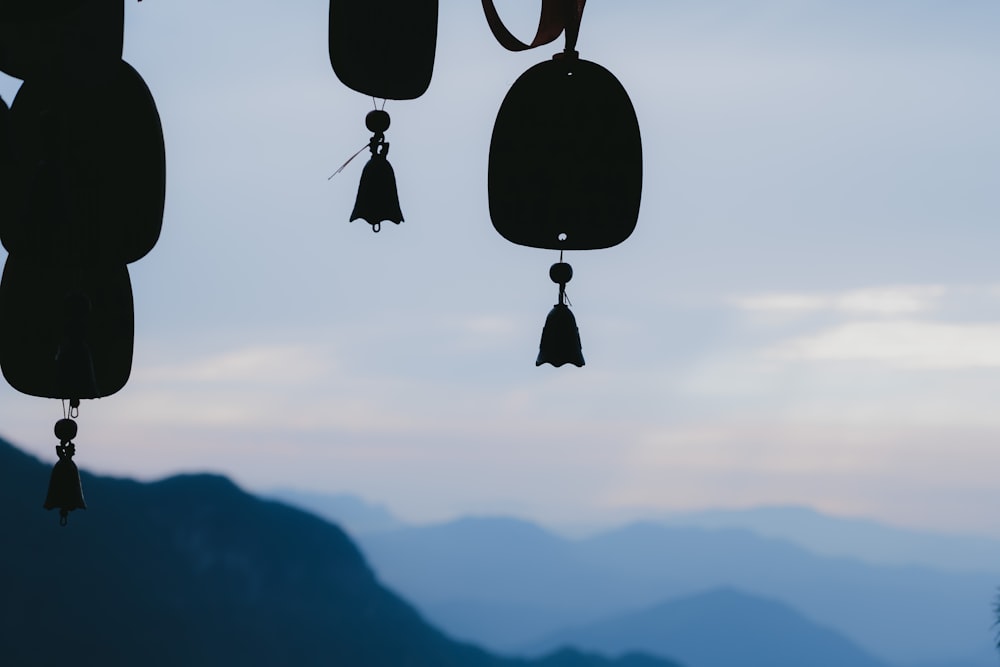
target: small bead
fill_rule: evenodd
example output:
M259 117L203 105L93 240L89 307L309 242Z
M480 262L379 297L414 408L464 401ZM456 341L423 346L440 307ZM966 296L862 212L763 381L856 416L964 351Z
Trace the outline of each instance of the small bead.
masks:
M371 131L377 133L383 133L390 127L390 118L388 113L383 110L373 110L366 115L365 123L367 128Z
M562 285L568 283L572 278L573 273L572 268L568 263L563 262L559 262L550 267L549 275L551 280L555 283Z
M75 421L71 419L65 418L57 421L54 428L55 436L62 442L68 442L77 436L77 425Z

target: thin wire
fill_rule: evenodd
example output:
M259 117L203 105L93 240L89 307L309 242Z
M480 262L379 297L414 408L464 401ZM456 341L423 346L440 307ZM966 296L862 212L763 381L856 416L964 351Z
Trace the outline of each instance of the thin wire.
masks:
M565 282L560 287L559 299L562 304L565 300L565 305L572 306L572 304L569 298L565 288ZM563 249L559 249L559 260L561 264L563 261Z
M345 161L334 173L329 176L327 180L330 180L339 173L354 159L362 152L367 148L369 148L370 144L371 143L367 143Z

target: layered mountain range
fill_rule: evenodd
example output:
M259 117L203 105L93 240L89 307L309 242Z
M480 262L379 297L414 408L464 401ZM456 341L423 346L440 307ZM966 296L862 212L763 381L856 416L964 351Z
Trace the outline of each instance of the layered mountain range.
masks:
M407 602L381 585L353 542L336 525L281 503L257 499L218 475L185 475L149 484L82 474L89 509L72 512L68 526L60 528L57 516L42 509L50 467L0 441L0 512L5 538L0 554L0 664L15 666L72 664L133 667L233 665L248 667L281 665L355 667L676 667L675 662L634 654L611 660L573 650L557 650L537 659L505 658L450 638L426 622Z
M435 526L407 527L381 513L369 514L379 529L360 533L361 549L335 524L278 501L259 499L217 475L183 475L150 484L82 474L90 510L73 512L67 528L58 527L58 517L41 509L50 467L0 440L0 514L8 530L0 558L4 595L0 597L0 663L15 665L97 664L106 665L358 665L378 667L724 667L985 667L995 662L991 625L996 576L832 557L741 529L643 523L577 540L560 537L530 523L506 519L467 519Z
M405 527L377 508L359 508L357 501L299 498L319 510L346 517L360 545L384 581L413 601L430 619L454 635L499 650L532 655L555 639L581 647L657 651L673 646L670 656L690 663L683 645L695 635L708 642L712 633L683 632L668 641L678 615L665 615L664 609L696 610L703 623L729 626L733 609L745 607L754 599L755 619L774 613L775 622L755 636L776 647L808 624L816 638L829 630L869 659L906 667L991 667L996 664L993 606L1000 577L1000 550L995 540L904 531L860 520L835 519L804 510L776 509L741 512L708 512L628 525L571 539L526 521L507 518L465 518L441 524ZM646 627L645 633L614 631L615 641L595 641L605 628L621 628L623 624ZM770 661L767 666L803 663ZM846 665L867 664L859 658Z

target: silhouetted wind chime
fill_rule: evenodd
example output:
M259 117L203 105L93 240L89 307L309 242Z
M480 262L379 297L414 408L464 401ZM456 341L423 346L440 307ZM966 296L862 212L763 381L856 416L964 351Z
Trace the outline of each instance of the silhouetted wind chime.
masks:
M367 113L365 125L373 133L368 144L346 161L334 175L367 147L371 157L363 169L355 205L349 220L364 219L378 233L382 221L403 222L394 172L387 158L389 147L385 134L390 124L390 116L384 109L385 99L408 100L421 96L430 85L435 57L438 10L438 0L331 0L329 15L329 57L334 71L343 84L360 93L383 100L382 107Z
M26 2L0 10L0 70L24 81L8 111L0 104L0 146L9 214L0 219L0 240L8 252L0 287L0 368L9 385L25 394L63 400L63 418L55 422L58 460L53 469L44 508L60 510L60 523L65 525L69 511L86 508L76 464L72 460L81 400L109 396L125 386L131 371L134 328L133 298L127 265L143 256L155 245L161 229L165 194L165 162L162 129L153 98L139 74L123 60L124 2L73 3Z
M134 326L133 299L127 265L150 251L160 235L165 193L165 162L162 129L153 98L139 74L121 59L125 9L120 1L56 4L23 0L0 7L0 70L24 81L10 107L0 98L0 194L12 211L0 220L0 240L8 252L0 287L0 369L10 385L25 394L63 400L63 417L55 425L58 461L53 468L45 508L58 509L63 526L70 510L86 508L74 455L80 401L112 395L125 385L131 372ZM578 329L565 293L573 271L563 260L563 251L606 248L626 240L636 225L641 194L642 160L638 123L627 93L609 71L578 56L576 46L585 0L543 0L538 30L531 44L522 43L505 28L491 0L481 0L491 29L501 45L516 52L549 43L565 32L566 48L552 59L532 67L515 82L500 107L491 142L488 180L490 217L497 231L512 243L560 251L560 261L550 268L550 278L559 285L558 300L546 319L536 363L584 365ZM345 85L384 103L367 115L369 161L364 168L351 221L363 217L377 233L382 221L403 222L385 134L391 123L383 100L417 99L429 87L435 58L438 0L330 0L329 55L334 72Z
M572 277L572 268L563 259L563 251L608 248L629 238L637 223L642 183L641 137L635 113L625 89L607 69L580 58L575 48L586 0L543 0L538 30L530 45L510 34L498 15L493 0L481 0L493 35L507 50L520 51L546 44L565 34L565 49L548 61L533 66L514 83L500 107L491 139L488 174L489 208L494 228L510 242L531 247L559 250L561 260L550 268L550 279L559 285L558 301L548 315L542 333L536 365L585 365L578 328L566 296L566 285Z

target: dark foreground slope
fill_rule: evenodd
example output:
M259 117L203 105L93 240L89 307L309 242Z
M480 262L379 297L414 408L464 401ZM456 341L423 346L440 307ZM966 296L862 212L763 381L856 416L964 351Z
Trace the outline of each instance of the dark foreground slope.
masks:
M41 509L50 468L0 440L0 520L4 536L0 548L0 665L198 666L202 665L384 667L666 667L671 663L637 655L615 662L566 650L532 662L498 658L472 646L453 642L425 623L407 603L379 585L353 544L339 528L298 510L249 496L223 477L204 475L182 476L151 484L83 475L89 510L71 513L68 527L59 528L57 515Z

